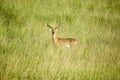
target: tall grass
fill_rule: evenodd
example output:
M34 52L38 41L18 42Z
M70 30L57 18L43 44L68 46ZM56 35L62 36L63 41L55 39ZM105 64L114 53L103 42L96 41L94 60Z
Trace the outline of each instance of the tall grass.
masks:
M0 80L120 80L120 22L120 5L119 7L120 1L118 0L0 0ZM53 43L51 38L52 36L46 25L48 23L54 27L60 24L63 26L59 29L58 36L61 37L72 37L77 38L78 42L77 48L72 47L67 49L62 47L56 47Z

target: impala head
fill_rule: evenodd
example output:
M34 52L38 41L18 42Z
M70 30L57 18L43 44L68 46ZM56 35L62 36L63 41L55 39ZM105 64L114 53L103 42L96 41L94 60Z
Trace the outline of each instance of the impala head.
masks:
M47 27L49 27L51 32L53 33L51 34L56 34L56 32L57 32L59 27L52 28L51 26L47 24Z

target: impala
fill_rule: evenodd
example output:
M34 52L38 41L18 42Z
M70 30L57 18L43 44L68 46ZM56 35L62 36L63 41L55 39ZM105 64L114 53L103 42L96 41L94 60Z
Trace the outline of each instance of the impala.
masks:
M58 27L53 28L49 25L47 23L47 27L49 27L51 32L52 32L52 38L54 43L59 46L69 47L72 46L76 46L77 42L78 41L74 38L58 38L57 35Z

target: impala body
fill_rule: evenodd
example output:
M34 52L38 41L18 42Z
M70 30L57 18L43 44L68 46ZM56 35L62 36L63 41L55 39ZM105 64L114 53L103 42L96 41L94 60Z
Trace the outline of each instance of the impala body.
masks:
M77 40L73 38L58 38L57 35L58 27L57 27L53 29L51 26L47 25L50 29L52 33L52 38L55 44L59 46L69 47L72 46L76 46L77 42Z

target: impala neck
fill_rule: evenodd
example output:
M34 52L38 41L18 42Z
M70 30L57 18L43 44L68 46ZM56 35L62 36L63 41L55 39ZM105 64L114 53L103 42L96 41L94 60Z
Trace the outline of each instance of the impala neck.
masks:
M55 44L56 44L58 40L56 34L52 34L52 37Z

